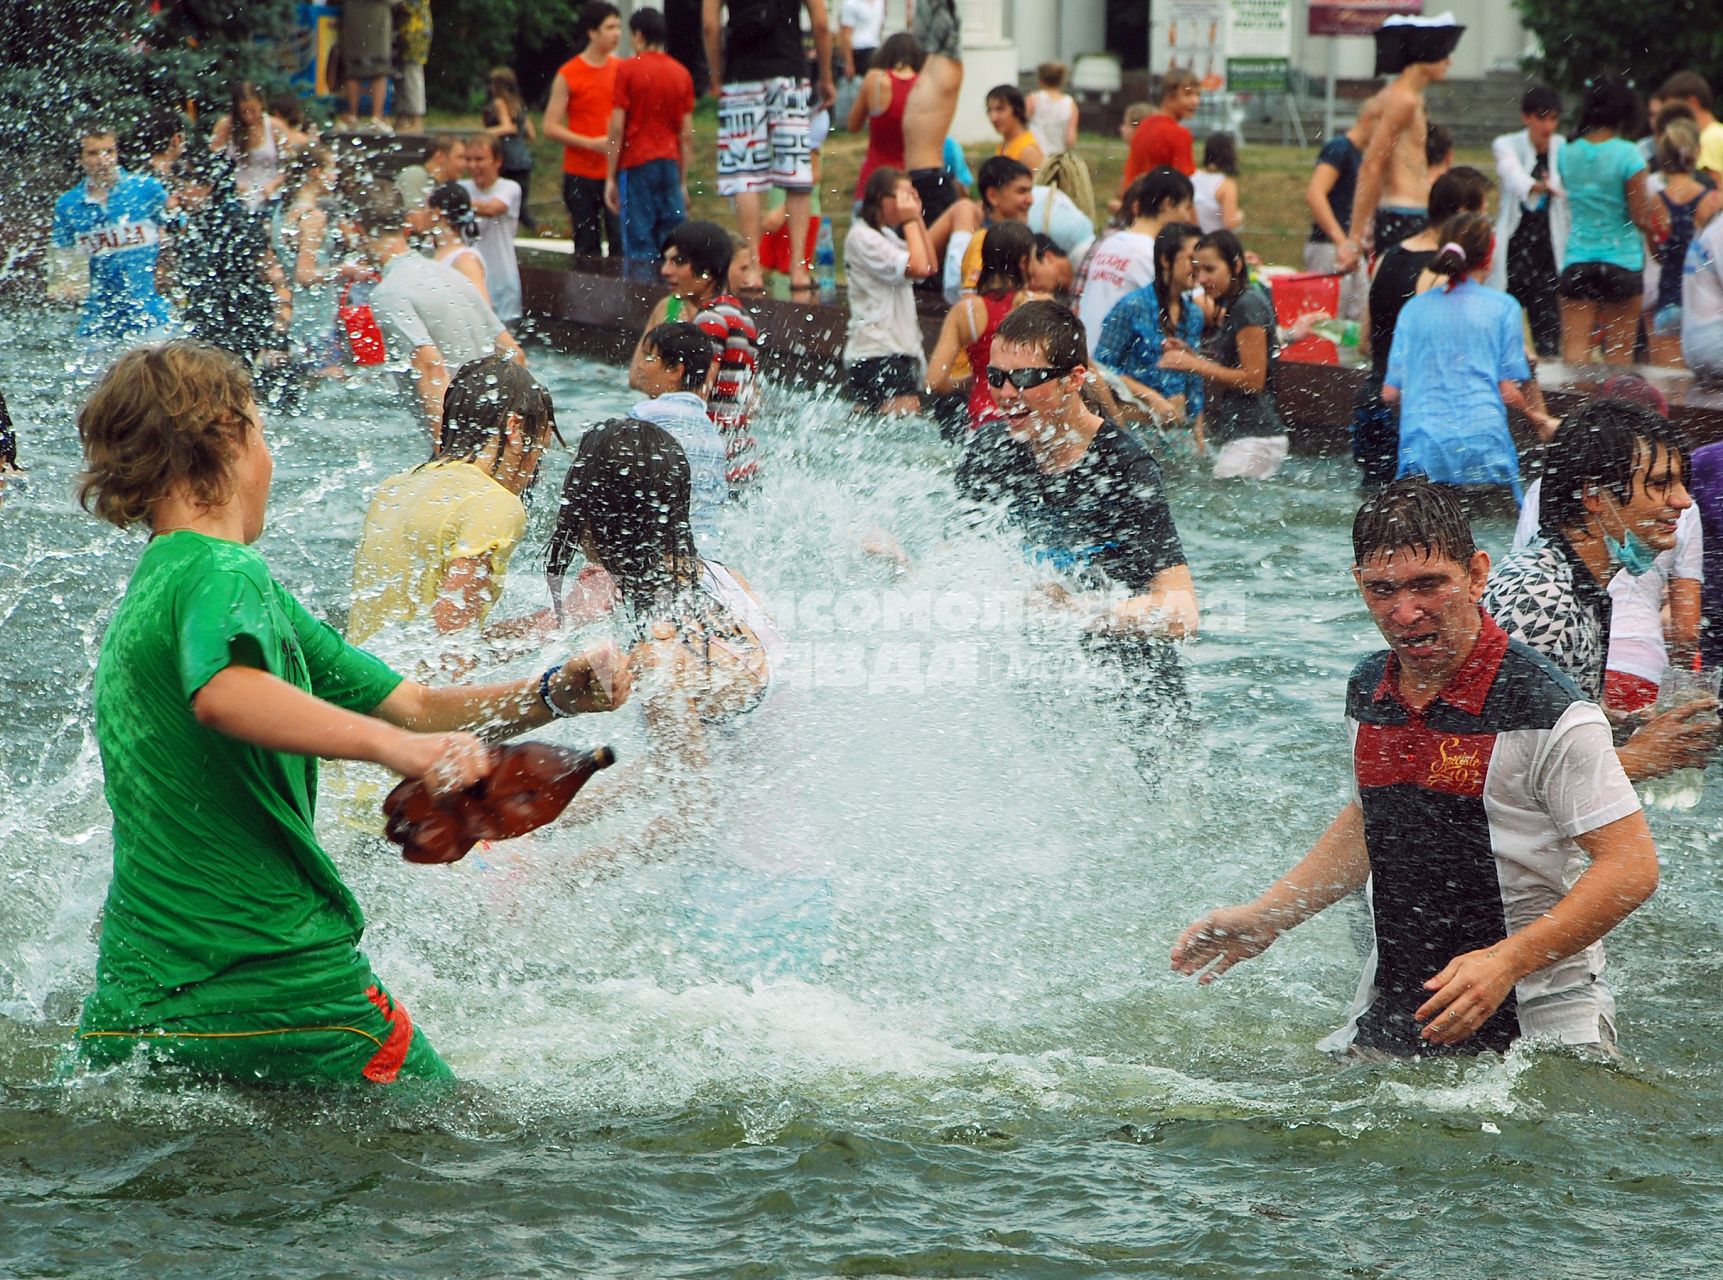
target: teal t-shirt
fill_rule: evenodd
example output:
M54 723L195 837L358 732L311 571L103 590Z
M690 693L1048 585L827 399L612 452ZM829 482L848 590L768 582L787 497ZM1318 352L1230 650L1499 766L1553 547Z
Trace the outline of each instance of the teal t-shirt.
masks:
M317 760L260 749L197 724L191 697L229 664L258 668L349 711L369 712L394 690L402 678L313 616L273 579L263 558L247 546L185 530L157 536L147 545L104 639L94 681L96 733L113 821L114 869L102 924L95 989L84 1009L83 1030L127 1030L168 1025L174 1018L283 1008L360 993L371 980L369 964L356 948L364 926L360 908L314 835Z
M1647 169L1646 162L1635 145L1617 137L1596 144L1582 138L1567 143L1558 154L1557 166L1568 195L1572 221L1565 263L1604 262L1637 272L1644 267L1643 239L1630 217L1625 187L1630 177Z

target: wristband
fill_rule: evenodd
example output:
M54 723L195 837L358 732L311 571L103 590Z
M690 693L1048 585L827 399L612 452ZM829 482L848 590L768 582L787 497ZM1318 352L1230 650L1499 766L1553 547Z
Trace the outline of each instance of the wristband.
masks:
M549 668L539 676L538 689L541 702L555 719L568 718L576 713L561 708L553 701L550 691L550 682L553 676L563 669L561 663Z

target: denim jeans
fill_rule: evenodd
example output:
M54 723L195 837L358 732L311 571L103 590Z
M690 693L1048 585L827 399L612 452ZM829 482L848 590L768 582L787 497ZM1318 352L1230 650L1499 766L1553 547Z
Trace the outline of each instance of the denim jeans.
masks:
M657 259L666 236L687 217L682 196L680 170L676 160L660 159L622 170L619 175L623 256L629 259Z
M621 253L621 238L618 219L604 206L604 180L564 173L563 178L563 197L572 219L573 253L596 256L601 253L601 237L607 244L610 257Z

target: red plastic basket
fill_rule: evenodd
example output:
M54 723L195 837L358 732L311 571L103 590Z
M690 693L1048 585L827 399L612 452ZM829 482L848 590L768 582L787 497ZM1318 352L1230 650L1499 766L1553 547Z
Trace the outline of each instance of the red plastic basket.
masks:
M1301 273L1274 277L1270 283L1277 323L1282 327L1289 326L1301 318L1321 311L1331 317L1338 316L1340 307L1341 276L1316 273ZM1297 342L1282 346L1279 351L1280 360L1333 365L1339 363L1338 349L1332 341L1312 335Z

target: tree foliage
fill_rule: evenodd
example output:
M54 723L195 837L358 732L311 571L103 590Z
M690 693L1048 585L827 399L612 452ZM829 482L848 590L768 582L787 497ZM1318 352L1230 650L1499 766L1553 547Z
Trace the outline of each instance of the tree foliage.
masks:
M482 102L486 76L493 66L511 66L516 72L528 103L541 103L556 69L577 51L576 19L583 5L580 0L436 0L431 60L427 70L427 91L431 106L446 110L469 111Z
M95 123L117 131L124 149L134 126L152 113L189 107L202 116L225 109L229 83L238 78L256 79L267 91L285 82L273 42L291 27L295 6L291 0L173 0L153 8L142 0L0 0L0 199L22 195L33 215L43 192L57 190L72 181L76 130Z
M1522 23L1542 44L1541 54L1527 59L1528 68L1569 97L1578 97L1587 79L1605 66L1622 72L1646 94L1655 89L1672 71L1690 69L1702 73L1717 90L1723 91L1723 26L1715 0L1534 0L1515 0Z

